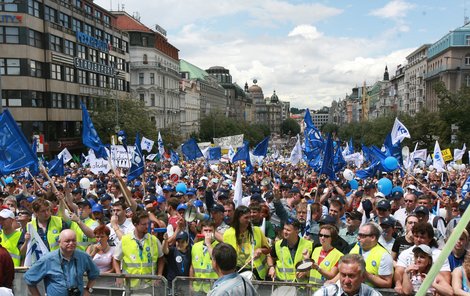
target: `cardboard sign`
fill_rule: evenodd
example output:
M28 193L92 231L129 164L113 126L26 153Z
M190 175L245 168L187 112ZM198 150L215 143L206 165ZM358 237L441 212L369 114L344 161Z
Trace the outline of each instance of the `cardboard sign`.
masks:
M448 149L445 149L441 151L444 161L446 161L447 162L452 160L453 158L450 148L446 148Z

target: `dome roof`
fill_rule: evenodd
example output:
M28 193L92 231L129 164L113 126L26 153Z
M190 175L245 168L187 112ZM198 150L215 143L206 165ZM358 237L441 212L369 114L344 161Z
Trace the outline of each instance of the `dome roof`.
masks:
M248 90L251 93L261 93L263 92L261 88L262 87L260 87L257 85L253 85L249 87Z
M279 99L277 95L276 96L276 91L274 90L273 94L270 99L271 103L275 103L279 102Z

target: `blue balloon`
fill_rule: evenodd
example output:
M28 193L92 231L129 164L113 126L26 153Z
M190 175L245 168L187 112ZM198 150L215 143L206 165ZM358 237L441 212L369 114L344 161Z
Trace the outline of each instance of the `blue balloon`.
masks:
M354 180L350 180L349 183L351 187L352 190L357 190L359 186L358 182L356 181L358 180L352 179Z
M176 192L180 192L186 194L187 190L187 187L185 183L180 182L180 183L177 184L175 188Z
M390 194L392 190L393 186L392 181L390 181L390 179L384 177L379 180L377 186L378 184L378 190L386 196Z
M398 167L398 161L395 157L389 156L383 162L383 167L389 172L396 170Z

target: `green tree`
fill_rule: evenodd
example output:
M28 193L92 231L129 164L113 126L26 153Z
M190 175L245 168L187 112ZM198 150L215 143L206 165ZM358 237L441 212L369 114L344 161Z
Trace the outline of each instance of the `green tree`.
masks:
M291 118L288 118L282 122L280 130L281 130L281 134L282 136L291 134L289 135L293 136L299 134L301 130L301 128L297 121Z
M101 103L92 111L90 113L93 123L100 137L104 143L110 143L110 139L112 135L115 135L117 129L116 124L117 123L120 130L124 130L128 136L128 144L133 145L135 141L135 136L137 132L150 139L157 140L157 132L154 123L151 122L148 112L140 101L129 97L118 99L118 109L117 116L118 122L116 122L116 100L106 97L100 101Z

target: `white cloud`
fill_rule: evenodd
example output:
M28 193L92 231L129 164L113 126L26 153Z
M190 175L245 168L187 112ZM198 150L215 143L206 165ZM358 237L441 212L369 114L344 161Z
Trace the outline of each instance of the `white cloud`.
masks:
M323 34L317 30L317 28L313 26L307 25L300 25L296 27L288 34L289 37L298 36L302 36L303 38L312 40L321 37Z
M393 19L402 18L406 17L407 12L413 8L415 7L415 5L411 3L409 3L403 0L392 0L383 7L378 9L372 10L369 15L377 16L382 18Z

